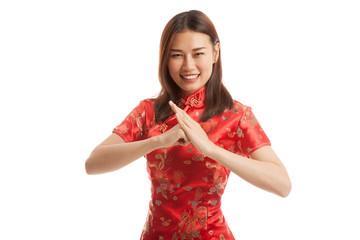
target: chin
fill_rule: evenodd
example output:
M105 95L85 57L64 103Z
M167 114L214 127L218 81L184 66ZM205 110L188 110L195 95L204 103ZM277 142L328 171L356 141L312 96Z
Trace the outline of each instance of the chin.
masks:
M182 79L176 79L178 80L174 82L179 86L183 93L187 94L185 95L189 95L194 92L195 92L200 89L205 85L207 81L204 83L205 82L200 79L197 79L197 80L193 82L189 82L185 81Z
M187 95L189 95L195 92L201 88L203 86L198 86L200 87L189 87L181 88L183 92Z

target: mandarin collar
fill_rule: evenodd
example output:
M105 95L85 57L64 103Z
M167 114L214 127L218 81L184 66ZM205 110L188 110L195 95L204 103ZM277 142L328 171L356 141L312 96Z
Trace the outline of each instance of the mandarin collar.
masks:
M193 93L188 96L187 96L184 94L182 94L177 104L179 108L185 108L186 106L191 107L197 107L199 108L204 106L206 88L204 85L203 87Z

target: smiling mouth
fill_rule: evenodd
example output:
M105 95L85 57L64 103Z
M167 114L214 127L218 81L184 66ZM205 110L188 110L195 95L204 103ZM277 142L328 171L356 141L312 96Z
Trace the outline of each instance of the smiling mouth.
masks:
M192 81L190 80L195 80L201 75L199 74L194 74L190 75L180 75L182 79L183 78L185 80Z

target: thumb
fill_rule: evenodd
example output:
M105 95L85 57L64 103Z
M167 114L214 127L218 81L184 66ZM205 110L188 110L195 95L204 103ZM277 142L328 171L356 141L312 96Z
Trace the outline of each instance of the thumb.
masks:
M191 143L190 139L186 136L185 132L181 129L180 130L179 139L178 141L179 145L186 146Z

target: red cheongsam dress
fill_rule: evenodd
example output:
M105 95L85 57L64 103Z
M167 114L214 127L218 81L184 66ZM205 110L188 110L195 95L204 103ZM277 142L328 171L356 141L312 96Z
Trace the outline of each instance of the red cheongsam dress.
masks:
M227 224L221 210L221 198L226 186L230 171L212 159L200 154L193 145L189 144L188 146L180 146L158 149L146 155L147 163L147 169L151 183L151 198L147 218L141 236L141 240L182 240L186 239L225 240L233 240L234 237ZM189 96L181 99L178 104L191 118L200 123L211 141L218 146L242 156L248 157L255 150L266 145L270 145L270 141L262 129L250 108L236 101L233 108L225 111L219 116L214 117L205 122L200 122L199 118L204 109L205 86ZM177 124L176 116L172 116L159 125L155 122L154 99L149 99L142 102L112 131L122 137L125 142L133 142L153 137L167 131Z

